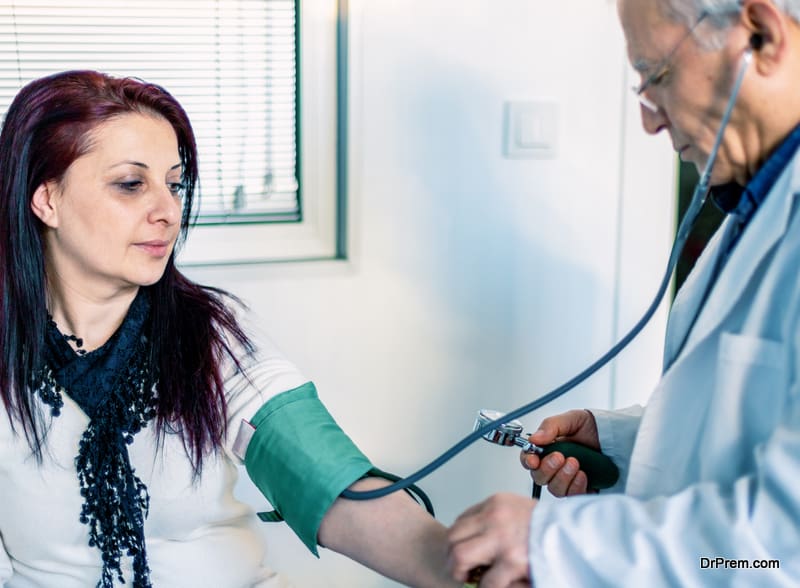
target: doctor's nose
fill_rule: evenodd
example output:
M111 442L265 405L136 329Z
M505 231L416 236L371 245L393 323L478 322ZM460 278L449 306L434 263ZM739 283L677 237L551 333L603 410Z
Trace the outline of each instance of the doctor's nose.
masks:
M641 104L640 109L643 129L649 134L655 135L664 129L668 127L668 119L663 109L659 107L651 108L653 107Z

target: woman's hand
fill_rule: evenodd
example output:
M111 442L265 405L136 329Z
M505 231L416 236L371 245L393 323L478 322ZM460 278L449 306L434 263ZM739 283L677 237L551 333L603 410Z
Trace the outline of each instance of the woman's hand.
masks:
M574 457L565 458L561 452L554 452L540 459L539 455L521 452L521 466L531 471L531 476L537 484L548 487L552 495L559 497L587 493L588 479L585 473L580 470L580 465ZM596 422L592 413L587 410L573 410L544 419L536 432L528 438L536 446L545 446L556 441L572 441L599 451L600 446Z

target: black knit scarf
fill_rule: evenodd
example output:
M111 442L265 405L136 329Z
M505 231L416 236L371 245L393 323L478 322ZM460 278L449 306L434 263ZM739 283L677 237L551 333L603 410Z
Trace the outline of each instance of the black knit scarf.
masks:
M151 588L144 536L144 520L148 514L149 496L146 486L135 474L130 463L127 446L133 442L133 438L155 415L155 385L157 378L150 364L147 336L150 303L146 293L141 289L120 328L101 348L80 356L76 353L51 321L48 327L44 367L35 387L41 399L50 406L54 415L58 415L63 404L62 394L67 393L91 419L81 439L75 463L84 503L80 515L80 521L89 526L89 545L100 549L103 563L102 574L96 588L112 588L115 580L125 583L120 563L123 556L132 557L133 588Z

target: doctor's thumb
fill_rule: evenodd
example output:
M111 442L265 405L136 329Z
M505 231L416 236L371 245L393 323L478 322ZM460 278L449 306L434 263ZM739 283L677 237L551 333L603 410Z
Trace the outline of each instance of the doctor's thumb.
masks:
M546 445L552 443L561 435L561 428L556 419L559 417L548 417L547 419L543 420L538 429L529 436L530 441L537 445Z
M580 433L587 425L587 417L593 420L591 414L583 410L571 410L564 413L545 418L541 423L538 428L530 437L531 442L537 445L546 445L554 442L559 439L568 438Z

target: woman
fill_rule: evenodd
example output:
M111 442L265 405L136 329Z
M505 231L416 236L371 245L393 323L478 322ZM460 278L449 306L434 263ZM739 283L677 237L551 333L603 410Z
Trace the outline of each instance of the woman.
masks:
M236 303L224 292L192 283L174 267L175 246L187 235L197 177L197 154L192 130L183 108L160 86L88 71L73 71L38 79L22 89L7 112L0 139L0 392L7 415L0 424L0 586L112 587L123 582L138 587L211 587L278 586L279 579L262 566L263 550L253 512L232 497L237 459L243 459L252 478L311 549L322 543L402 582L422 586L446 586L444 529L403 493L365 504L336 499L344 487L371 488L384 482L366 477L371 465L338 428L316 398L313 385L268 345L256 345L245 333L232 309ZM319 455L292 436L296 420L312 424L305 432L337 452Z

